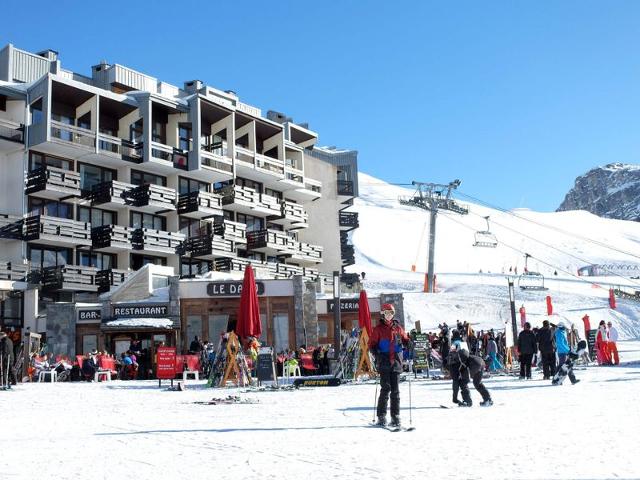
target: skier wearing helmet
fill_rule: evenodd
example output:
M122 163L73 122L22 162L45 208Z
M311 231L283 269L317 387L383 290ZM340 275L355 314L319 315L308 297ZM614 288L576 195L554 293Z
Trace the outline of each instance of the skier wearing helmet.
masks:
M373 330L369 343L369 349L376 357L376 368L380 376L380 383L381 389L377 404L377 425L383 426L387 423L386 416L389 395L391 399L390 411L391 415L391 426L400 427L400 413L399 376L402 371L402 346L409 344L409 338L403 329L395 319L395 308L391 303L382 304L381 310L382 316L379 323Z

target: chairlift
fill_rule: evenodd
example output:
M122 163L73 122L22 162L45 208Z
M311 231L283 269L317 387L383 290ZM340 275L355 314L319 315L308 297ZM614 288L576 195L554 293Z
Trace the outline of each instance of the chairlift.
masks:
M547 290L549 289L545 287L545 277L541 273L528 270L528 258L531 256L525 252L525 263L524 272L519 276L518 283L519 288L523 290L534 290L538 291Z
M487 227L485 231L479 231L475 232L474 237L474 247L495 248L497 247L498 243L496 236L490 231L489 220L489 216L484 217L487 224Z

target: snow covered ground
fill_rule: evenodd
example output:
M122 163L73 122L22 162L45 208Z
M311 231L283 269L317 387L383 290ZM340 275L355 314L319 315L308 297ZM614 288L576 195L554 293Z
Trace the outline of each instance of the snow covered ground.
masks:
M637 438L640 422L637 400L640 389L640 341L629 341L620 343L622 367L593 367L576 371L580 384L554 387L535 373L532 381L520 381L513 377L494 377L485 381L497 405L491 408L441 409L440 404L451 405L451 382L421 379L411 382L414 432L393 433L367 426L371 419L376 387L372 383L276 392L251 392L244 389L206 389L201 382L189 382L189 390L181 392L158 388L157 382L23 384L8 392L0 392L1 429L0 442L0 478L112 479L117 478L156 479L334 478L575 479L640 478L640 461L637 456ZM259 402L254 404L212 405L193 404L232 394ZM404 423L409 424L409 382L401 384ZM475 402L480 396L472 391Z

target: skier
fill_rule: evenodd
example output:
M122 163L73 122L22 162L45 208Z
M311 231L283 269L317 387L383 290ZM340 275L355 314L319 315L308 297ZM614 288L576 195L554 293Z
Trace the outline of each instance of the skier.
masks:
M536 337L531 330L531 326L529 322L525 322L523 331L519 333L517 344L519 353L520 369L520 375L519 379L525 379L523 378L531 379L531 365L533 356L537 351L537 344Z
M543 369L543 379L548 380L555 374L556 366L556 361L554 341L554 336L550 328L548 320L544 320L542 328L538 330L537 339L538 346L540 350Z
M474 355L470 355L466 349L452 347L449 357L449 361L453 392L453 402L462 407L471 407L473 403L470 394L468 386L469 379L472 379L474 387L482 395L483 401L479 404L482 406L489 406L493 405L490 395L488 391L482 382L482 377L485 366L485 363L481 357ZM462 395L462 402L458 400L458 393L459 389Z
M11 385L9 379L14 362L14 350L12 341L5 332L0 331L0 390L4 390L11 389Z
M380 376L380 383L381 389L377 404L377 425L385 426L387 422L386 415L388 399L391 398L391 426L400 427L400 413L399 376L402 371L402 345L409 345L409 339L406 333L394 318L395 314L395 307L389 303L384 303L381 309L382 316L379 323L373 330L369 343L369 348L376 358L376 369Z
M487 355L490 360L489 368L491 371L501 369L504 367L500 362L497 357L498 353L498 349L497 344L494 338L493 331L489 335L487 343Z
M565 361L570 351L566 330L565 326L563 322L559 322L556 329L555 334L555 339L556 347L558 358L558 371L562 365Z
M584 354L587 349L587 344L585 340L579 340L576 351L570 351L566 357L566 359L559 367L552 381L552 385L562 385L563 381L568 376L573 386L581 380L576 378L573 372L573 363Z

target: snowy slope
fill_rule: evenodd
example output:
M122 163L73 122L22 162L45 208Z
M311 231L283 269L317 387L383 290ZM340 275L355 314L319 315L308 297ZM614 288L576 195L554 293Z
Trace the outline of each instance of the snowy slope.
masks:
M618 310L608 309L608 290L610 286L624 285L640 290L640 281L614 277L577 279L574 275L579 267L596 263L640 263L640 223L601 218L584 211L541 213L521 209L505 212L466 202L471 212L464 216L442 212L438 215L436 249L436 269L439 291L437 295L421 294L427 260L428 212L399 204L397 197L413 195L414 190L391 185L365 174L360 174L360 197L355 201L353 209L359 213L360 228L353 233L352 238L356 252L356 264L349 269L355 272L366 272L366 288L373 293L394 291L409 292L405 297L409 325L420 319L423 327L430 328L443 321L451 323L457 319L470 321L480 328L500 326L510 318L506 277L510 267L524 269L524 251L532 255L528 267L545 275L548 292L516 292L517 306L524 305L533 324L540 323L546 316L545 296L551 295L558 320L581 324L580 318L588 312L593 324L600 319L615 321L625 338L640 337L640 303L618 299ZM497 248L473 247L475 231L486 230L485 216L490 216L490 226L499 243ZM417 266L417 273L410 271L413 264Z

